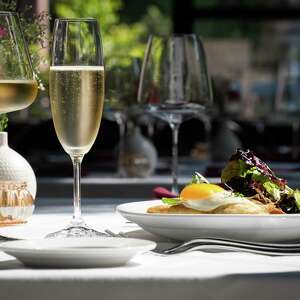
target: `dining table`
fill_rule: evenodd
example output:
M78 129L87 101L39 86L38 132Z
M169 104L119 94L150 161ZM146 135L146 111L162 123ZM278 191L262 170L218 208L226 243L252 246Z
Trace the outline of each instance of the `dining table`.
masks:
M69 300L106 299L139 300L168 299L172 300L207 299L243 300L264 299L298 299L300 276L300 256L287 257L283 256L278 257L238 252L209 252L199 251L170 255L161 255L151 251L137 255L125 265L116 267L74 268L37 268L27 267L13 257L0 251L0 299L21 300ZM98 230L108 229L114 232L125 232L131 237L147 239L156 241L158 245L165 245L172 244L170 240L147 233L137 225L126 220L115 211L117 205L132 201L137 201L146 199L106 198L83 199L83 214L86 221L90 226ZM52 231L59 229L68 222L72 211L71 200L66 198L39 198L37 202L35 212L26 225L11 227L11 231L30 238L40 238ZM0 228L1 243L6 241L7 228Z

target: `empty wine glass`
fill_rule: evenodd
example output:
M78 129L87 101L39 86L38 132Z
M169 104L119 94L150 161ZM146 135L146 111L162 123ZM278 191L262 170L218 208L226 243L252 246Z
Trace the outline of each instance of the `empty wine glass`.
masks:
M117 172L120 177L126 176L122 167L122 158L124 154L124 140L127 123L132 105L136 104L137 93L140 69L140 59L136 57L124 56L116 56L109 58L106 62L106 98L104 112L104 117L117 123L119 128L118 160L118 170Z
M290 41L285 55L279 65L277 77L277 86L274 107L271 117L268 118L268 122L282 122L289 123L292 128L292 137L291 152L292 158L296 160L299 159L300 153L299 143L300 141L299 137L300 125L299 117L300 109L299 101L300 99L300 54L299 39L295 39Z
M205 116L207 112L207 108L212 104L212 95L210 82L207 71L205 53L200 38L193 34L186 34L182 35L175 35L168 37L149 36L141 72L138 94L138 101L142 110L154 116L167 122L172 130L172 192L178 194L178 184L177 180L178 172L178 131L181 123L185 120L195 117Z

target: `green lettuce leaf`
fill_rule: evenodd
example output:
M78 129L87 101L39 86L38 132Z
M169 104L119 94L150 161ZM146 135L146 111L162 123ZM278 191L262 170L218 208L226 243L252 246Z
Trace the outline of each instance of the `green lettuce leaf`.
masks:
M297 208L300 210L300 191L299 190L295 190L294 193L294 197Z
M241 159L232 161L223 169L222 173L221 178L223 182L227 182L234 178L244 178L250 175L252 180L255 182L261 183L267 194L269 194L274 200L279 201L281 198L281 189L279 185L272 181L268 177L261 173L257 167L247 165L244 161L240 160Z
M278 185L273 182L269 181L265 181L263 184L263 186L268 194L269 194L277 201L279 201L281 198L281 191Z
M223 182L227 182L231 180L232 178L237 177L245 177L250 173L252 173L251 169L253 169L243 161L239 159L238 160L234 160L229 162L222 171L221 176L221 181Z
M164 197L160 200L165 204L170 205L177 205L181 203L181 198L168 198Z

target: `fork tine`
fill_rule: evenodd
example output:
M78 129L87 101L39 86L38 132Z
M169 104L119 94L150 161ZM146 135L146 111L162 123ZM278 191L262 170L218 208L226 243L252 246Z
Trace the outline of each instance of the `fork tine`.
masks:
M105 229L104 232L110 236L113 237L120 237L125 238L127 237L126 233L123 232L115 233L108 229Z

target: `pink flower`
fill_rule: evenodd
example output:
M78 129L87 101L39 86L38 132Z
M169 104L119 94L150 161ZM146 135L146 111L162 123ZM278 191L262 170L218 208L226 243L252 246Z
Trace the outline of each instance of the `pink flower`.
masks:
M2 26L0 26L0 38L2 38L6 36L7 34L7 28Z

